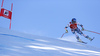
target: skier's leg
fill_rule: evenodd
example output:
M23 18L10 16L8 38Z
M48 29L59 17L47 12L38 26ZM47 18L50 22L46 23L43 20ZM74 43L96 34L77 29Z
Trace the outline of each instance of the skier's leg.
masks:
M71 30L73 34L75 34L77 41L82 42L78 35L77 34L76 30L72 29Z
M84 33L78 28L76 29L77 33L79 33L81 35Z
M82 42L82 41L79 37L75 31L75 33L77 41Z
M87 34L87 36L83 36L86 38L90 40L91 41L92 41L92 37L91 39Z
M75 34L77 40L79 40L79 36L77 34L74 29L71 29L72 33Z
M83 33L78 27L77 30L78 33L91 41L92 39L87 35L83 34Z
M91 41L92 41L92 37L91 39L88 35L82 34L80 35L82 35L86 38L90 40Z

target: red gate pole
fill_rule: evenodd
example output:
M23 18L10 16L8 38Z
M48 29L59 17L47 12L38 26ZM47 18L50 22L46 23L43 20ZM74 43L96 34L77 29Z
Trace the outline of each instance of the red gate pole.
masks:
M13 6L13 2L11 5L11 11L12 13ZM11 20L13 19L10 19L10 24L9 29L11 29Z
M1 7L2 9L3 5L4 0L2 0L2 3Z

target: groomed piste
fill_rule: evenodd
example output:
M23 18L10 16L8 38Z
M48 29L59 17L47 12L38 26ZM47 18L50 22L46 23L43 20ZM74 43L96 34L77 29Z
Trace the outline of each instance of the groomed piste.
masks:
M17 32L15 31L2 28L0 28L0 56L100 56L100 49L92 46L87 46L89 45L73 42L65 41L57 39L49 38L50 37L38 36L29 34Z

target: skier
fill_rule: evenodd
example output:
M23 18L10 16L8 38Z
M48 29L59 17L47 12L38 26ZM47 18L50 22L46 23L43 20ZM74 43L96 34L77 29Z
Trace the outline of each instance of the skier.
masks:
M77 34L77 33L83 36L91 41L94 40L87 35L83 34L83 33L77 26L77 25L82 27L82 30L84 30L83 25L77 22L75 18L72 18L71 22L69 22L69 23L65 28L67 34L68 32L67 28L70 27L72 32L72 33L76 35L76 38L78 42L83 42L79 37Z

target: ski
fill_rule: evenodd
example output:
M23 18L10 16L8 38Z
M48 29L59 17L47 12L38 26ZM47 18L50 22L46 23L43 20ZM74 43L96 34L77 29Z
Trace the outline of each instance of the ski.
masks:
M87 42L81 41L76 41L82 43L87 44Z

